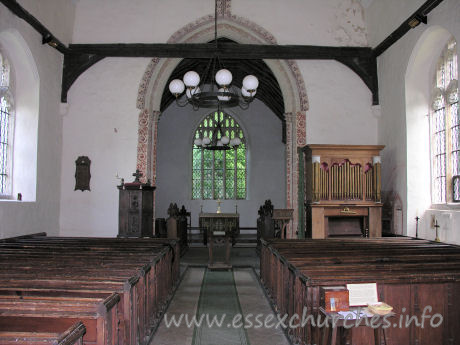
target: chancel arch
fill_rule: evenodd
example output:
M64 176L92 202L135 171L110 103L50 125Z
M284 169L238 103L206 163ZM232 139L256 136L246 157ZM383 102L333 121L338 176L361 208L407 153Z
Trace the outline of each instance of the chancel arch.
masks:
M263 60L278 82L282 95L284 107L285 145L285 182L286 198L285 207L294 209L294 221L289 233L290 237L294 236L298 221L298 161L297 148L306 145L306 112L308 108L308 101L304 81L296 62L289 60ZM156 181L156 157L158 131L158 121L162 110L161 105L164 90L168 88L168 80L175 69L180 63L182 59L167 59L153 58L149 64L140 83L137 101L137 107L140 111L139 118L137 167L144 175L145 179L149 178L155 185ZM232 15L229 6L219 6L217 31L219 36L243 44L276 44L274 36L258 25L245 18ZM205 43L214 40L214 16L209 15L200 18L178 30L168 41L168 43Z

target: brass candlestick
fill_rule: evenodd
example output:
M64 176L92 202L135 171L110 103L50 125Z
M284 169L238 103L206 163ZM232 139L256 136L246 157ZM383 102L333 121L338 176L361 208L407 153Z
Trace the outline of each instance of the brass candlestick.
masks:
M218 206L217 209L216 213L221 213L221 205L222 201L219 199L216 201Z
M438 234L438 228L440 227L437 221L437 220L436 218L434 226L436 230L436 236L435 240L436 242L440 242L440 240Z

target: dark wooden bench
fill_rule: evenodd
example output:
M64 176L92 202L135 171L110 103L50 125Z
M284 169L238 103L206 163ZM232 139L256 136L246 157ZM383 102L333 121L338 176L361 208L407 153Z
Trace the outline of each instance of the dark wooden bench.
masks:
M400 314L405 307L407 315L420 315L425 305L431 305L433 309L431 315L438 312L444 315L444 323L438 328L423 328L413 326L406 328L391 328L386 331L388 344L409 344L416 339L420 344L447 343L457 343L460 338L460 333L454 325L460 322L460 249L456 246L434 243L429 241L405 239L396 239L388 241L384 239L363 239L331 240L323 240L263 241L261 257L261 278L276 308L282 313L302 315L304 305L308 310L307 315L318 316L319 300L319 287L324 286L344 285L348 283L377 282L379 298L395 307L396 312ZM304 344L320 343L320 330L307 323L306 327L289 331L293 340ZM370 344L374 335L363 327L354 330L353 344Z
M120 296L115 293L107 298L69 297L18 296L0 296L0 331L6 332L7 331L19 332L25 329L29 329L41 333L52 332L57 328L64 329L70 327L80 320L86 326L85 344L105 344L109 345L120 344L119 333L119 322L117 306L120 300Z
M159 322L159 316L164 310L179 276L179 248L176 241L163 239L128 239L47 237L42 234L34 234L0 241L0 277L3 281L0 290L0 301L20 309L21 318L33 317L26 309L33 299L37 305L45 306L43 312L58 300L57 306L63 306L62 301L71 299L80 300L105 297L113 292L117 292L121 298L116 310L119 327L113 334L114 344L145 344L148 340L155 324ZM24 299L14 304L13 300L18 294ZM78 311L84 313L84 308L80 302ZM90 336L86 336L85 344L93 340ZM110 344L107 340L96 344ZM92 328L88 328L88 334L91 335ZM60 311L65 315L65 308ZM9 315L11 321L13 316Z
M147 337L146 320L151 314L147 314L150 308L155 302L154 287L152 270L148 263L151 257L138 262L136 257L124 258L124 263L117 262L120 258L111 261L106 255L104 261L106 266L102 268L97 267L98 258L78 257L79 253L70 251L71 261L67 266L64 258L60 254L59 261L47 268L43 265L51 263L52 255L43 262L38 259L34 259L33 263L26 267L22 266L10 268L6 266L0 271L0 277L6 282L13 280L37 280L52 279L55 284L57 280L73 281L74 286L83 281L96 283L101 281L116 282L120 283L117 290L123 297L124 312L125 316L124 321L127 328L126 332L130 337L132 342L138 342L140 337ZM79 266L71 265L76 260L81 262ZM163 298L162 294L158 293L158 299Z
M80 320L70 327L59 332L59 326L56 326L54 332L32 332L27 330L11 331L0 331L0 344L5 345L83 345L83 337L86 332L86 328ZM18 324L17 329L22 328ZM24 328L28 328L27 324Z

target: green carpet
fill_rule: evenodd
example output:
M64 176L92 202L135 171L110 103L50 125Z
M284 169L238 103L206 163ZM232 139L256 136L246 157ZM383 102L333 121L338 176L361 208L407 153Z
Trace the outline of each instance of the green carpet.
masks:
M250 345L246 330L242 327L232 327L235 315L242 315L242 311L240 305L234 278L233 271L211 271L206 269L203 280L200 295L196 317L198 321L204 314L202 326L195 326L192 345ZM215 316L217 321L223 321L221 328L214 323L211 327L206 320L207 315L210 321ZM243 319L235 323L242 325ZM222 317L225 313L225 318Z

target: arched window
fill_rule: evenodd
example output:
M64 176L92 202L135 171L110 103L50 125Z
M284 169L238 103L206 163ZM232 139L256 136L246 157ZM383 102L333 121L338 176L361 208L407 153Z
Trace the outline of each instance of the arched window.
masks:
M245 199L247 188L247 167L246 144L243 132L236 120L226 113L217 111L208 115L200 124L195 132L194 139L207 137L210 138L215 134L219 140L222 135L229 137L229 139L240 138L241 144L236 147L229 148L226 150L210 150L193 144L192 175L192 199ZM215 129L220 125L221 131Z
M10 65L8 60L4 54L0 51L0 70L1 74L0 79L0 197L6 197L11 195L12 148L13 138L13 123L12 108L13 98L10 86Z
M436 71L433 82L432 103L430 118L431 144L432 180L432 203L438 204L455 201L460 201L460 123L458 107L458 67L456 47L456 41L452 38L445 46L438 61Z

